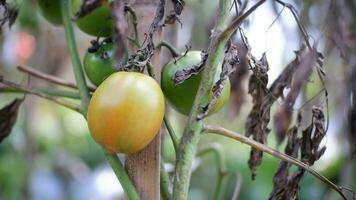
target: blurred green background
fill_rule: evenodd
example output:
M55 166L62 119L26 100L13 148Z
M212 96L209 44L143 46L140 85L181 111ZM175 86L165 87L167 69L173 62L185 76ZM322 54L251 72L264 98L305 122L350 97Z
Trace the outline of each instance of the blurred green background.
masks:
M30 199L39 200L76 199L117 199L122 197L123 193L119 183L109 167L99 146L91 139L85 119L79 114L45 100L27 94L25 102L21 106L17 122L12 131L11 135L0 144L0 199L7 200ZM356 190L356 161L349 158L350 146L347 134L347 112L350 95L347 90L348 76L352 66L356 64L355 52L356 42L348 42L346 34L336 46L334 36L337 31L347 29L349 34L355 34L356 14L354 8L355 4L349 1L310 1L287 1L296 7L314 42L325 56L326 81L329 94L330 129L322 143L327 147L326 153L313 167L335 183L346 186ZM70 60L66 48L63 29L59 26L53 26L43 19L37 9L36 2L32 0L12 0L19 8L18 19L12 28L2 27L0 39L0 73L8 80L33 87L55 87L47 82L30 77L16 70L17 64L25 64L42 71L70 81L74 81ZM271 83L294 57L293 51L300 47L302 40L295 21L288 10L269 1L253 14L243 25L254 55L258 58L265 51L271 67L269 74ZM252 182L247 164L250 148L239 142L213 135L204 135L199 145L200 150L215 144L222 150L229 175L224 199L232 198L238 176L243 181L238 199L267 199L272 189L273 177L280 161L265 154L262 165L257 169L257 178ZM186 0L186 6L181 17L183 26L167 27L167 31L177 31L176 35L166 34L166 39L172 42L181 52L185 52L185 45L189 45L194 49L205 49L209 43L209 37L217 11L218 1ZM234 89L230 104L226 105L219 113L206 119L206 123L222 126L244 134L244 124L252 105L250 96L246 94L248 77L238 82L241 86ZM189 199L200 200L213 199L217 181L218 167L217 160L212 152L194 159ZM339 199L338 194L311 175L305 174L301 187L301 199ZM162 154L166 169L172 174L175 155L171 140L163 130ZM303 100L312 98L322 88L317 76L313 75L305 88L303 97L298 98L296 109L303 104ZM182 134L187 119L169 108L169 115L176 133ZM76 29L76 36L81 58L93 39ZM311 117L311 105L325 105L325 98L321 94L302 110L305 118ZM22 94L0 93L0 108L5 105ZM283 152L285 143L277 148L273 128L273 119L269 125L272 129L268 141L270 146ZM163 54L162 62L166 62L170 59L169 54ZM237 102L237 97L244 97L244 103ZM273 107L272 112L279 106L278 101ZM236 36L235 41L240 41Z

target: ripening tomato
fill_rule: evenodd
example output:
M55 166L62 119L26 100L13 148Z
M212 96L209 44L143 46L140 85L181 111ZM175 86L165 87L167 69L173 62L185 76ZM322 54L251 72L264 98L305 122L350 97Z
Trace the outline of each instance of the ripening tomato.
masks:
M155 80L148 76L141 73L133 72L116 72L107 78L96 90L93 95L89 104L87 117L89 129L95 141L101 145L110 153L124 153L131 154L139 151L149 144L159 131L164 115L164 96L159 86Z
M197 64L201 61L201 51L189 51L185 56L178 58L176 62L173 60L164 66L162 71L161 80L161 86L166 98L175 110L183 114L187 115L189 114L194 102L194 100L198 90L200 81L202 77L202 72L189 78L182 83L176 86L174 84L173 78L175 74L178 70L188 69ZM223 106L228 100L230 95L230 81L226 80L222 93L218 100L209 113L210 114L214 113L220 110ZM221 69L219 69L215 77L215 82L219 80ZM214 92L211 91L210 96L210 100Z
M111 8L111 4L108 0L103 0L101 5L93 10L91 12L84 16L77 19L76 22L77 25L80 30L90 35L98 37L109 37L112 35L114 22L114 18L112 14ZM82 0L74 0L73 3L72 7L72 11L74 15L79 11L81 5Z
M51 23L55 25L61 25L62 23L61 5L61 1L57 0L38 0L38 4L41 12L44 18Z

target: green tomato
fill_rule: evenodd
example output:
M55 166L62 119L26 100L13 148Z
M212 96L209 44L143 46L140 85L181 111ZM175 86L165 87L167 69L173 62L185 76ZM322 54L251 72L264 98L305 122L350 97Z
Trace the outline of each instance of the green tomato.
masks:
M38 0L38 4L41 12L44 18L51 23L55 25L61 25L62 23L61 5L61 1L59 0Z
M101 82L111 74L115 72L113 68L114 64L113 59L114 54L113 43L111 42L103 42L98 46L100 47L94 48L96 49L91 48L85 53L84 60L84 68L87 75L90 80L93 84L97 86L101 84Z
M161 86L166 98L175 110L185 115L189 114L194 102L195 97L197 93L202 76L202 72L189 78L182 83L176 86L174 84L173 78L175 74L178 70L188 69L197 64L201 61L201 51L190 51L184 56L177 59L176 64L174 60L170 62L163 67L161 78ZM228 79L225 83L222 93L218 100L209 113L209 115L219 111L228 100L230 95L230 82ZM214 83L218 81L220 76L221 68L216 74L214 79ZM212 97L213 93L211 90L209 98L210 100Z
M82 17L77 19L76 22L77 25L80 30L90 35L98 37L109 37L112 35L114 22L114 18L112 14L110 3L107 1L86 15ZM74 15L77 13L80 8L81 4L81 0L74 0L72 7L72 11Z

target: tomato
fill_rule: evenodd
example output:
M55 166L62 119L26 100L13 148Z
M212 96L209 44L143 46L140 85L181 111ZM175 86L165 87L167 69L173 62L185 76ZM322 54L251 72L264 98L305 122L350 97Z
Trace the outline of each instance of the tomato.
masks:
M90 35L98 37L108 37L112 35L114 22L114 18L112 14L111 7L110 3L108 1L104 1L104 3L100 6L96 8L92 11L86 15L76 20L76 23L79 29L84 32ZM74 0L72 7L73 14L77 13L81 5L82 0Z
M87 117L89 129L94 140L105 148L110 153L124 153L131 154L139 151L149 144L159 131L164 115L164 96L159 86L155 80L148 76L141 73L133 72L116 72L107 78L95 91L89 104Z
M44 18L51 23L55 25L61 25L62 23L62 16L60 6L61 8L61 1L57 0L38 0L38 4L41 12Z
M201 61L201 51L190 51L184 56L177 59L175 64L174 60L170 62L163 67L161 78L161 86L166 98L175 110L183 114L187 115L189 114L194 102L194 100L198 90L200 81L202 77L202 72L189 78L182 83L176 86L174 85L173 78L175 74L178 70L188 69L197 64ZM224 104L228 101L230 93L230 81L226 80L222 93L218 100L209 113L209 115L218 111L222 108ZM214 81L218 81L220 74L221 68L216 75ZM209 99L211 99L213 92L211 91Z

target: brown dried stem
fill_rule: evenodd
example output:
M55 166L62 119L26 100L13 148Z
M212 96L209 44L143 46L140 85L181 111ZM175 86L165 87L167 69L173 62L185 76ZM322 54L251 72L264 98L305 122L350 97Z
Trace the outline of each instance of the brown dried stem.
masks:
M44 73L31 67L24 65L21 65L17 66L17 68L18 70L28 74L37 78L45 80L49 82L74 89L78 89L77 85L75 83L69 82L67 81L52 75ZM92 87L88 87L90 91L94 91L96 89Z
M20 89L21 90L27 93L32 94L39 97L43 98L58 104L68 108L77 112L80 112L80 108L76 105L69 102L57 99L45 94L39 92L33 91L33 90L21 85L14 83L10 81L5 80L1 75L0 78L0 83L1 83L12 88Z
M278 151L274 149L256 141L245 136L224 128L210 125L204 125L202 130L206 133L212 133L228 137L241 142L261 151L271 155L282 160L295 165L299 167L304 169L320 180L328 185L332 188L337 192L338 192L343 199L347 200L346 196L344 195L342 191L342 187L340 187L335 184L325 177L318 172L313 169L308 165L292 157Z

